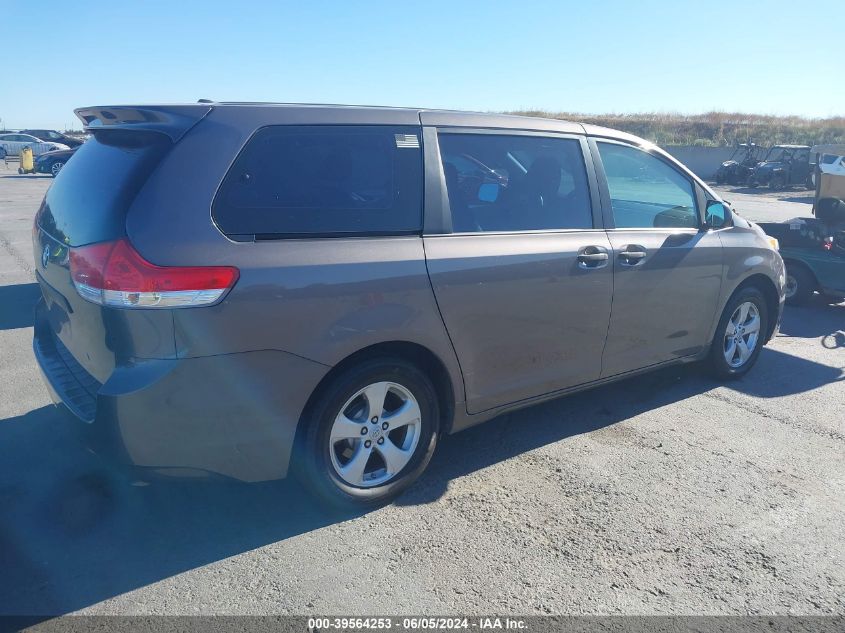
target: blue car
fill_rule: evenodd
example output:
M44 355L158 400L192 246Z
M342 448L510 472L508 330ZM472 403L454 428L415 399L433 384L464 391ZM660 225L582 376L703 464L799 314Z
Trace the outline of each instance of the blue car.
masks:
M36 157L34 165L37 173L41 173L50 174L54 177L58 174L65 164L73 155L77 151L78 147L64 150L58 150L47 152Z

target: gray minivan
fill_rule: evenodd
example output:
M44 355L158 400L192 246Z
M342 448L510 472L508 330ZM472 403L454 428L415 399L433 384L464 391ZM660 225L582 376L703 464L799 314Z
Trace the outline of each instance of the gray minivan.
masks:
M505 412L672 363L705 361L724 379L747 373L778 326L784 299L784 266L774 244L755 226L737 215L689 170L649 142L614 130L556 120L414 109L280 104L211 103L172 106L92 107L76 111L92 137L58 175L37 213L32 237L42 298L37 307L34 350L52 397L97 449L132 465L170 474L203 471L250 482L283 477L291 470L323 498L335 504L366 506L386 502L415 480L427 466L440 435L459 431Z

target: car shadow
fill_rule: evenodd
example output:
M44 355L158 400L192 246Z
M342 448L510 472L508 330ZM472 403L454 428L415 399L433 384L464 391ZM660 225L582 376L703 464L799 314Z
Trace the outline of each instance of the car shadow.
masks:
M65 614L195 568L358 516L329 511L318 504L292 480L248 485L222 481L175 480L135 481L107 467L76 443L70 424L52 407L44 407L0 422L0 581L0 614ZM672 367L508 414L453 436L444 437L425 476L397 501L398 505L429 504L440 498L452 480L542 446L623 422L643 412L676 403L720 386L696 365ZM766 398L804 392L843 378L841 370L766 348L755 371L728 387L744 393Z
M325 510L291 480L248 485L222 480L174 480L134 481L127 473L107 467L98 457L84 450L69 432L68 422L50 405L0 423L0 564L0 615L55 615L67 613L194 568L356 516Z
M40 295L40 290L37 283L26 283L28 284L0 285L0 330L4 330L29 327L34 325L34 307Z
M821 338L824 346L829 347L826 341L831 340L842 339L845 326L845 304L830 304L824 297L816 296L805 306L789 306L785 308L780 330L781 335L802 338Z
M803 195L799 195L779 197L778 200L782 202L789 202L809 204L813 204L815 199L814 194L807 194Z
M750 187L742 185L723 185L723 193L729 194L732 193L747 194L752 195L757 194L768 193L771 191L767 188L755 187Z

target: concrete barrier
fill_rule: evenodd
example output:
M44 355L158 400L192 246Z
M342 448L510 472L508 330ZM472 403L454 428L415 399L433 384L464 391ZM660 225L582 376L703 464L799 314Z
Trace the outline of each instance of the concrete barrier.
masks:
M668 146L663 148L701 178L707 180L712 179L721 163L729 159L734 150L734 147L710 147L688 146Z

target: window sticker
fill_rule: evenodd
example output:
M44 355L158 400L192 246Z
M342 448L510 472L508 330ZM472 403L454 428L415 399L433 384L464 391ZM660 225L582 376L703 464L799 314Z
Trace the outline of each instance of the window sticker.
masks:
M420 148L419 141L417 135L413 134L395 134L395 142L397 148Z

